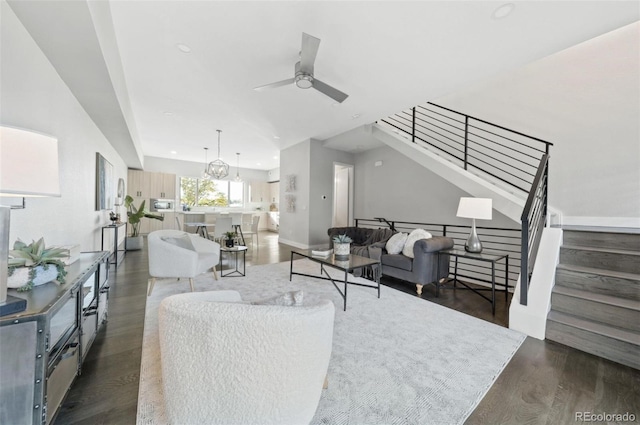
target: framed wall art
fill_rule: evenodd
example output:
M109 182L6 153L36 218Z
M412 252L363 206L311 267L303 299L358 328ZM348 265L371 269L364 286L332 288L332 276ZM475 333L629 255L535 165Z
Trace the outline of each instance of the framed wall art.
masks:
M100 153L96 153L96 211L113 209L114 202L113 173L113 165L103 157Z

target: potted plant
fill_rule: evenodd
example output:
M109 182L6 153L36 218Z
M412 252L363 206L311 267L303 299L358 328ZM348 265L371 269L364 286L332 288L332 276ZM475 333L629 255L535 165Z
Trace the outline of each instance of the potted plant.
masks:
M348 260L350 253L350 244L353 240L345 234L341 234L343 235L338 235L333 237L334 251L336 260Z
M231 231L225 233L226 238L225 242L225 246L229 247L233 247L234 245L234 240L236 237L236 233Z
M126 237L125 244L127 250L138 250L143 248L143 239L140 233L140 226L142 218L148 218L163 221L164 217L160 215L152 214L145 210L145 200L143 200L137 209L133 204L134 200L131 196L127 195L125 199L125 206L127 209L128 222L132 228L130 236Z
M8 268L8 275L7 286L10 288L17 288L18 291L26 291L31 290L34 286L38 286L51 281L56 280L60 283L64 283L66 272L64 263L60 260L68 256L69 250L61 248L45 248L45 244L42 237L36 242L32 241L32 243L28 245L23 242L19 239L14 243L13 249L9 251Z

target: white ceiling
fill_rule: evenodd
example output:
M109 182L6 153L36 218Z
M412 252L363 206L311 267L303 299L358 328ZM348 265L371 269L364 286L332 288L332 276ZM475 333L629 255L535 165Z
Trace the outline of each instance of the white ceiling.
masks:
M204 162L204 146L209 147L209 161L216 159L217 129L221 129L221 156L235 168L238 151L242 168L271 169L279 166L278 150L310 138L324 140L414 105L452 93L482 79L511 70L640 19L637 1L514 1L515 8L507 18L495 19L492 14L504 1L352 1L116 1L106 2L22 1L12 0L8 2L90 115L131 167L139 166L141 155ZM321 39L314 76L350 95L341 105L313 89L303 90L292 85L257 93L253 87L293 77L294 64L298 59L302 31ZM354 149L348 134L332 140L331 147ZM178 44L190 46L191 53L182 53Z

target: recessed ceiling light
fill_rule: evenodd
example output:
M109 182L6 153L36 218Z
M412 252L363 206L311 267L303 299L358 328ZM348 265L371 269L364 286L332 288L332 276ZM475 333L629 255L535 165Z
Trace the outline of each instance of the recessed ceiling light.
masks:
M262 164L260 163L256 163L256 165L260 166Z
M507 3L500 6L496 9L494 11L492 15L493 19L501 19L506 17L511 14L515 7L515 3Z
M273 135L273 137L274 139L278 140L281 138L277 135Z
M170 153L175 155L176 153L177 155L177 151L171 151Z
M163 114L166 116L172 116L173 114L173 113L169 111L165 111Z
M351 116L352 119L356 119L360 117L362 115L358 113L355 114Z
M182 43L178 43L176 46L181 52L185 53L189 53L191 52L191 48L187 45Z
M274 156L273 159L278 159L278 156Z

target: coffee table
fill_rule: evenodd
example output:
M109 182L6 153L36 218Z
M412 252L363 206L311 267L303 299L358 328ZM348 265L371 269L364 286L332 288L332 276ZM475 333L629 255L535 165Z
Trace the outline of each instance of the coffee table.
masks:
M312 255L312 250L292 250L291 254L290 273L290 282L293 275L298 275L331 281L342 297L344 301L344 311L346 311L347 301L347 290L348 284L373 288L377 288L378 298L380 298L380 278L376 278L376 285L370 285L348 281L348 273L358 269L362 269L367 266L380 265L379 260L369 258L351 254L348 260L336 260L333 254L327 257L320 257ZM320 270L326 277L295 272L293 271L294 255L299 256L320 264ZM344 272L344 281L333 279L325 269L325 266L333 268ZM338 283L345 285L343 291L338 285Z

